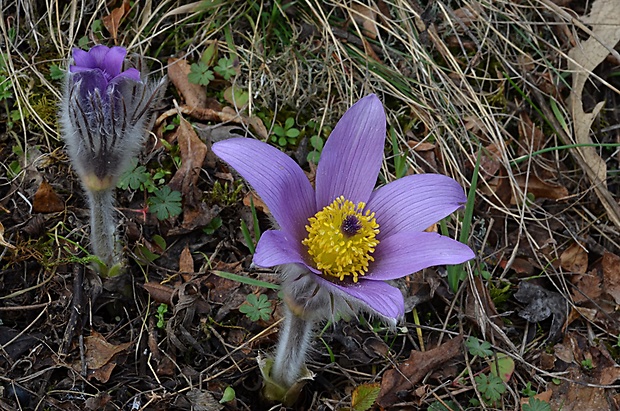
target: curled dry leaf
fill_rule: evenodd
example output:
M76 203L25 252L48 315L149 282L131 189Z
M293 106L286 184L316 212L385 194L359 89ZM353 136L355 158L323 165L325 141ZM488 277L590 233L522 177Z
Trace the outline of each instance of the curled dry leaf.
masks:
M181 166L170 181L169 185L172 189L182 192L185 207L195 208L200 200L200 190L198 187L198 181L204 160L208 150L206 145L200 139L189 122L181 118L180 125L177 130L177 141L179 146L181 159Z
M103 17L102 21L104 25L110 34L115 44L117 44L118 32L122 18L129 13L130 9L130 0L123 0L123 3L117 8L113 9L109 15Z
M610 52L619 54L613 50L620 40L620 31L617 26L620 19L620 9L616 1L606 0L598 0L593 2L589 15L583 18L592 28L588 39L580 42L568 52L568 69L572 74L573 82L569 98L569 102L572 113L574 128L575 143L589 145L593 143L591 136L591 125L604 105L604 101L597 103L591 113L585 113L583 106L583 89L590 75L595 68L606 59ZM606 187L607 173L607 166L604 160L597 154L597 148L590 146L581 146L572 150L576 153L576 158L590 180L609 217L617 227L620 227L620 207Z
M549 291L538 285L524 281L519 285L519 289L514 295L515 299L522 303L527 304L525 308L519 312L519 316L532 323L536 323L545 320L552 315L552 321L549 332L549 340L553 341L560 337L561 328L566 319L567 313L567 304L563 296L557 292Z
M569 195L567 188L561 185L552 184L544 181L532 174L526 176L522 174L515 176L515 179L521 189L529 193L533 194L535 198L558 200L565 198ZM516 204L513 199L511 204Z
M202 86L198 84L189 83L188 76L191 71L191 66L185 59L175 58L170 58L168 61L168 77L181 95L188 106L194 108L202 108L206 107L207 100L206 89Z
M118 354L128 349L133 344L129 342L117 345L107 342L103 336L93 330L92 334L84 339L86 351L85 359L88 370L88 379L94 378L103 383L107 382L115 366L114 357Z
M436 348L423 352L412 350L409 359L398 366L398 370L393 369L389 370L384 374L381 385L381 388L377 402L381 407L387 407L401 401L399 398L401 392L410 392L414 387L426 374L447 361L461 354L463 338L459 335Z
M571 273L580 274L585 274L587 270L588 266L588 254L584 246L578 243L574 242L561 254L560 259L560 264L563 269Z

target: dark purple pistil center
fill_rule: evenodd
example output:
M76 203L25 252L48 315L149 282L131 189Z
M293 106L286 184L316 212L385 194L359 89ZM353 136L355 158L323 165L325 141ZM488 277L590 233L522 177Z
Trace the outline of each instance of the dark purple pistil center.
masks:
M357 217L353 215L348 215L350 216L345 217L344 221L343 221L341 226L341 230L345 236L349 237L355 235L361 230L362 226L359 221Z

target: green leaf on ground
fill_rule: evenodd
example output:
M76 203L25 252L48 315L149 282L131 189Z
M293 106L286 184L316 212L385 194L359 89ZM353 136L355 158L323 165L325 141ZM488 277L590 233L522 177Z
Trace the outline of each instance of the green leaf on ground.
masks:
M366 411L372 407L375 401L379 394L381 387L379 383L369 383L360 385L355 388L352 394L352 409L355 411Z
M522 411L551 411L551 409L550 404L544 401L543 401L533 397L529 399L528 403L523 404L522 407Z
M492 345L486 341L482 341L472 336L471 336L466 340L465 344L468 349L469 353L474 356L483 357L491 356L494 352L490 349Z
M506 391L506 388L502 380L498 377L492 374L487 375L485 374L481 374L475 377L475 381L478 389L485 399L491 402L497 402Z
M253 321L257 321L261 319L266 322L269 319L272 312L272 308L271 303L268 299L266 295L260 294L258 297L254 294L250 294L246 297L246 301L239 307L239 311L245 314L249 318Z
M154 214L160 220L165 220L172 217L178 216L182 212L181 201L181 192L171 190L169 186L165 186L160 189L158 189L154 192L155 196L149 199L149 211Z

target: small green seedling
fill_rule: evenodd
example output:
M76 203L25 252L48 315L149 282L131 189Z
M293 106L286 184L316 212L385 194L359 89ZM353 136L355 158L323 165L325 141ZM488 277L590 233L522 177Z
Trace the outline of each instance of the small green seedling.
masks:
M528 402L522 405L522 411L551 411L551 408L549 403L538 399L536 398L530 398Z
M147 171L145 166L138 165L138 159L132 159L128 170L123 173L120 178L117 184L117 187L124 190L130 188L133 190L144 190L149 184L152 185L151 176Z
M316 164L318 164L320 157L324 144L323 139L318 135L313 135L309 140L311 147L314 149L308 153L307 157L307 161Z
M157 311L156 315L155 313L157 320L157 327L161 329L165 328L165 320L164 316L168 311L168 305L163 303L162 303L158 306Z
M154 191L155 196L149 199L149 211L157 216L157 218L162 221L177 216L182 212L181 201L181 192L171 190L169 186L164 186L160 189Z
M499 401L501 397L506 391L506 387L502 379L492 374L480 374L474 378L477 388L482 395L484 399L490 403L495 403Z
M206 64L201 61L201 62L191 64L190 68L190 72L188 75L188 79L190 83L206 86L215 78L212 70Z
M587 358L581 361L581 363L582 367L588 371L593 369L594 367L591 359L589 358Z
M214 67L214 71L221 76L226 80L228 80L237 74L234 65L234 59L230 58L219 58L217 66Z
M213 235L217 229L219 229L222 225L222 221L221 217L217 216L216 216L203 228L203 232L208 235Z
M250 294L246 297L246 301L239 307L239 311L245 314L249 319L253 321L257 321L261 319L265 321L269 320L272 310L271 302L268 300L267 296L263 294L259 294L258 298L255 294Z
M11 82L6 76L2 75L0 75L0 101L3 100L7 100L13 97L12 90L11 92L12 87L12 83Z
M487 357L493 355L493 351L491 349L491 344L486 341L482 341L472 336L471 336L466 340L465 344L468 349L469 353L474 356L483 357Z
M271 137L271 141L277 144L282 147L285 147L289 144L294 145L298 136L299 136L300 132L298 129L294 128L295 122L294 118L290 117L285 120L284 126L276 125L273 130L274 135Z
M219 402L222 404L229 402L235 399L236 394L234 389L232 387L228 386L227 386L224 391L222 398Z
M532 397L536 395L538 393L532 389L531 382L527 382L526 385L526 386L521 392L524 396L528 397Z
M65 71L61 69L58 65L54 64L50 65L50 78L53 80L61 80L63 79L65 75Z

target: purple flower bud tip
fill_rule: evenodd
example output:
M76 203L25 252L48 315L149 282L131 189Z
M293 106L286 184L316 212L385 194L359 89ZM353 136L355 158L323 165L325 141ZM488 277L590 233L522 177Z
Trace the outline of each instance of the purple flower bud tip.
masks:
M95 70L100 72L104 77L107 83L118 77L126 77L136 81L140 81L140 72L134 68L129 69L121 72L124 60L127 52L125 48L116 46L111 48L101 45L96 45L87 52L77 48L73 48L73 57L75 64L70 66L70 72L74 73Z

